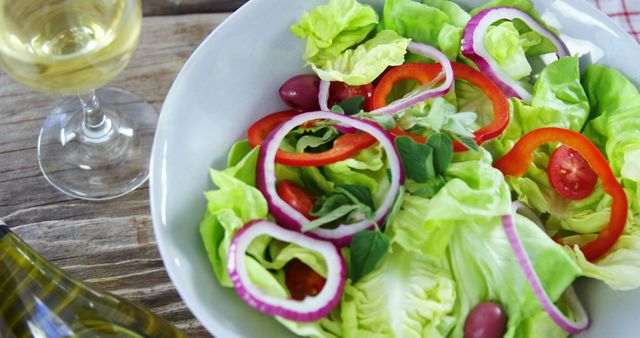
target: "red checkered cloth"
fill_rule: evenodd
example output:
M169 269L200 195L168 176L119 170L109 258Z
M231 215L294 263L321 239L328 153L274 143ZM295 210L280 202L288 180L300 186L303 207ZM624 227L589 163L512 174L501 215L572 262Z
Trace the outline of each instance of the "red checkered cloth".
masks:
M586 0L596 6L600 10L609 16L628 32L636 41L640 43L640 0Z

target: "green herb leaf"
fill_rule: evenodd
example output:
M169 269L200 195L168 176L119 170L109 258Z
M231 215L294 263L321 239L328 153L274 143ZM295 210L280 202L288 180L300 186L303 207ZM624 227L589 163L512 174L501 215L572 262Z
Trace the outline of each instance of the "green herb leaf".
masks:
M336 186L337 191L344 193L348 197L355 203L359 203L363 204L367 206L373 210L374 206L373 198L371 192L369 188L365 186L349 184L341 184Z
M359 113L363 108L364 101L364 97L357 95L343 100L336 105L332 106L332 112L336 106L340 107L342 111L340 112L346 115L354 115Z
M311 215L318 217L322 217L330 213L334 210L342 206L347 205L353 205L353 204L349 197L341 193L334 193L329 195L324 196L317 200L316 208L312 212L311 210Z
M446 172L448 167L451 162L453 155L453 146L451 138L445 134L441 133L435 133L428 137L427 145L432 146L434 153L434 166L435 170L438 175L444 175Z
M321 226L335 221L350 214L354 211L360 206L356 205L344 205L335 209L323 216L307 223L303 225L302 230L304 232L314 229Z
M388 250L390 245L390 240L388 236L378 231L362 231L355 234L351 242L351 248L350 255L351 267L350 276L354 284L363 277L375 269L380 260L382 259Z
M431 179L435 178L435 173L433 157L433 148L426 144L417 143L407 136L403 136L395 138L395 144L401 159L402 160L407 178L411 179L417 182L422 183L426 182Z
M463 136L455 135L453 136L460 142L468 149L472 150L476 152L479 151L479 147L475 141L471 138Z

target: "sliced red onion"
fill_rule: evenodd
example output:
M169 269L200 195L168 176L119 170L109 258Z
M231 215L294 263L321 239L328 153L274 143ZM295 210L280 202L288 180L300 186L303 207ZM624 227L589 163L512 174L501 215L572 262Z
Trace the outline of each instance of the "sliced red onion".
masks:
M525 23L533 30L549 40L556 46L557 50L556 54L559 59L570 54L566 45L555 34L544 27L537 21L526 13L518 9L510 7L495 7L486 9L473 16L464 29L461 46L461 50L463 54L477 65L480 71L492 79L504 92L509 97L515 97L530 102L532 98L531 94L526 89L522 87L518 81L513 79L505 73L485 48L484 44L486 32L490 25L500 20L507 20L520 19Z
M329 95L330 81L322 80L320 82L318 95L319 103L320 110L325 111L330 111L328 104Z
M291 130L305 122L317 119L332 120L342 124L356 128L371 135L378 140L386 152L389 168L391 172L391 182L387 195L379 207L374 213L374 217L378 224L383 224L399 192L400 187L404 181L404 175L402 166L392 138L387 132L374 122L354 118L344 115L331 112L323 112L319 111L300 114L283 123L270 133L261 146L257 167L256 185L264 195L268 203L270 212L281 225L295 231L301 231L302 227L310 220L281 199L276 190L275 159L276 153L283 139ZM360 231L373 228L373 224L370 220L366 219L352 224L342 224L333 229L316 228L307 232L310 236L323 239L329 240L340 246L348 245L353 235Z
M270 315L279 316L292 320L304 322L315 321L329 314L339 302L343 291L346 277L346 265L339 249L332 243L312 238L300 233L285 229L267 220L256 220L248 223L235 234L230 245L227 261L227 268L232 282L236 291L243 301L257 310ZM245 256L247 249L254 239L262 235L266 235L285 242L293 243L302 247L319 253L325 260L327 268L326 282L320 293L314 296L307 296L302 301L271 296L252 283L246 268L246 260Z
M521 267L528 282L534 293L544 310L557 325L568 333L577 334L583 331L588 327L589 323L588 317L582 305L577 298L573 289L571 286L564 291L563 298L574 314L578 321L574 321L566 317L555 305L546 292L527 254L516 230L513 215L517 212L518 205L513 205L512 213L508 215L502 216L502 221L506 235L513 250L517 260Z
M438 87L432 88L432 86L438 83L441 79L439 75L432 83L424 85L418 90L402 98L395 101L384 107L368 112L373 115L394 114L410 107L416 104L431 98L439 97L447 94L451 89L454 82L454 76L451 63L447 57L440 51L436 48L425 44L411 41L408 46L408 50L413 53L432 59L441 64L445 79L443 83Z

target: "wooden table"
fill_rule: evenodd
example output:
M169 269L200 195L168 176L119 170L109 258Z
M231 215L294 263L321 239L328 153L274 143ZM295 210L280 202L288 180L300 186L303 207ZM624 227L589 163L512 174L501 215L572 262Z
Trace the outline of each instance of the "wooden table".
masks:
M114 293L139 302L154 312L174 323L191 337L211 337L184 304L169 279L157 249L150 215L148 189L146 184L129 195L107 202L91 202L69 198L48 184L39 171L36 156L36 145L38 132L54 100L61 99L28 90L0 71L0 215L14 231L44 256L72 274ZM233 10L245 1L239 0L142 0L145 14L140 45L128 68L113 81L110 85L131 91L143 97L159 111L173 80L195 47Z

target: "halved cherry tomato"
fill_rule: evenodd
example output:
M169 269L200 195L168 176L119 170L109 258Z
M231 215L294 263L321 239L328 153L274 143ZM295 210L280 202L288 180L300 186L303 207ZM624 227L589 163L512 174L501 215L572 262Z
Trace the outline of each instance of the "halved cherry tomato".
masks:
M355 86L350 86L345 83L341 82L331 82L329 89L328 107L330 108L334 105L346 99L356 96L362 96L364 99L364 109L367 110L370 106L373 95L374 89L373 85L370 83L365 85Z
M298 300L302 300L307 296L315 296L321 291L324 286L326 279L320 275L303 262L297 259L294 259L288 263L285 269L285 284L289 290L293 299Z
M275 160L278 163L293 166L323 166L344 160L354 155L359 151L375 144L377 141L374 137L366 133L354 133L352 134L344 134L335 139L332 148L323 152L313 153L300 153L278 150ZM265 138L275 127L288 120L301 112L294 110L286 110L269 115L255 122L248 130L248 141L250 145L254 147L262 144Z
M594 190L598 177L596 173L591 168L585 159L576 151L566 146L560 146L553 154L550 159L547 169L548 178L554 190L563 197L574 200L580 200L590 195Z
M313 196L303 188L299 186L295 183L289 180L283 180L278 184L277 191L278 195L288 204L296 210L303 214L306 218L311 219L316 218L310 214L315 205L315 200Z
M452 66L455 78L461 80L465 80L482 90L492 103L494 112L494 119L488 124L479 129L474 132L474 141L479 144L496 137L501 134L506 127L509 121L509 105L506 97L496 84L483 74L476 70L464 64L452 62ZM389 69L383 76L374 90L371 107L371 110L378 109L387 105L386 100L394 85L401 81L411 79L415 80L422 85L432 81L441 71L441 65L437 64L415 63L409 63ZM398 127L388 131L395 136L411 136L415 141L423 143L426 139L416 135L412 136ZM465 146L456 141L454 144L454 151L458 152L468 150Z

